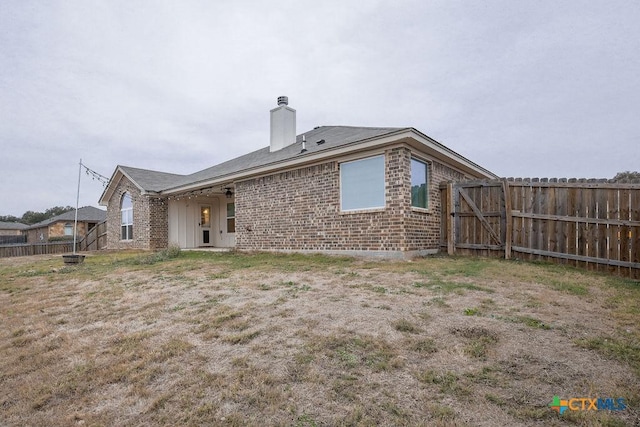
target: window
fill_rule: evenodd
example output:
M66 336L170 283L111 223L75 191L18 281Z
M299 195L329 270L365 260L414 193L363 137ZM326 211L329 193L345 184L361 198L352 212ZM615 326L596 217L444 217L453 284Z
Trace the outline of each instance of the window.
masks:
M227 232L230 233L235 233L235 204L233 203L227 203Z
M428 188L427 181L428 167L426 163L412 158L411 163L411 205L414 207L428 209Z
M201 218L200 221L200 226L203 227L210 227L211 223L210 212L211 211L209 206L201 206L200 209Z
M64 228L64 235L67 236L72 236L73 234L73 224L69 223L65 223Z
M346 211L366 209L385 208L385 173L384 156L381 155L360 160L342 163L340 166L340 184L341 210Z
M121 200L121 240L133 240L133 208L132 199L129 193L124 193Z

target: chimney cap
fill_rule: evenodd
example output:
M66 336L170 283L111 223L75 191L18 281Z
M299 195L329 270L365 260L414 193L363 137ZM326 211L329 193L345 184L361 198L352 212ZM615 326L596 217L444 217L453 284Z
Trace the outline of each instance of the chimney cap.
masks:
M288 96L279 96L277 99L277 104L280 105L288 105Z

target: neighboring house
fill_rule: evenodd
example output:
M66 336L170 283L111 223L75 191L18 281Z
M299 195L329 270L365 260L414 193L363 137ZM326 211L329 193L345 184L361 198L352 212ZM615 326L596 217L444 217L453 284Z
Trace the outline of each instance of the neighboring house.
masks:
M23 230L29 227L28 225L16 222L8 222L0 221L0 236L19 236L23 234Z
M190 175L180 175L118 165L99 202L107 208L107 245L108 249L125 248L160 249L174 243L182 248L203 247L233 247L242 250L319 251L399 256L438 252L440 243L441 206L439 186L442 182L472 178L497 178L494 174L453 151L413 128L383 128L336 126L321 126L296 136L296 112L288 106L287 97L279 97L277 108L271 110L270 146Z
M26 240L26 236L23 231L29 226L21 223L13 222L8 222L0 221L0 245L9 244L15 244L24 243Z
M28 243L46 242L52 240L56 240L73 239L75 218L76 212L72 210L32 225L26 229ZM82 239L92 228L106 219L106 211L91 206L87 206L78 209L77 236L78 241Z

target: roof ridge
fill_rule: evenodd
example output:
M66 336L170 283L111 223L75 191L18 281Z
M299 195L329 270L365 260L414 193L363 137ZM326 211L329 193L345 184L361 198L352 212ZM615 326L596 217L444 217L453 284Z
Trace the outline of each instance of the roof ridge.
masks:
M347 128L364 129L404 129L409 127L388 126L363 126L343 125L323 125L313 128L315 129L323 127L343 127Z

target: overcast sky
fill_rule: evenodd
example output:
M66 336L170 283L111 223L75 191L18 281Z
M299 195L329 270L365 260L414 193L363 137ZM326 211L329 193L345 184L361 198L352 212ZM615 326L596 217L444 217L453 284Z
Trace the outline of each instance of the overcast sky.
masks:
M189 1L49 1L1 0L0 5L0 215L20 216L27 210L41 211L56 205L75 205L79 158L93 170L110 177L118 164L182 174L191 173L269 145L269 112L279 95L289 95L289 105L297 110L298 134L319 125L412 126L498 175L521 177L612 177L620 170L640 170L640 0L464 1L434 0L347 1ZM80 204L97 206L103 185L82 174Z

